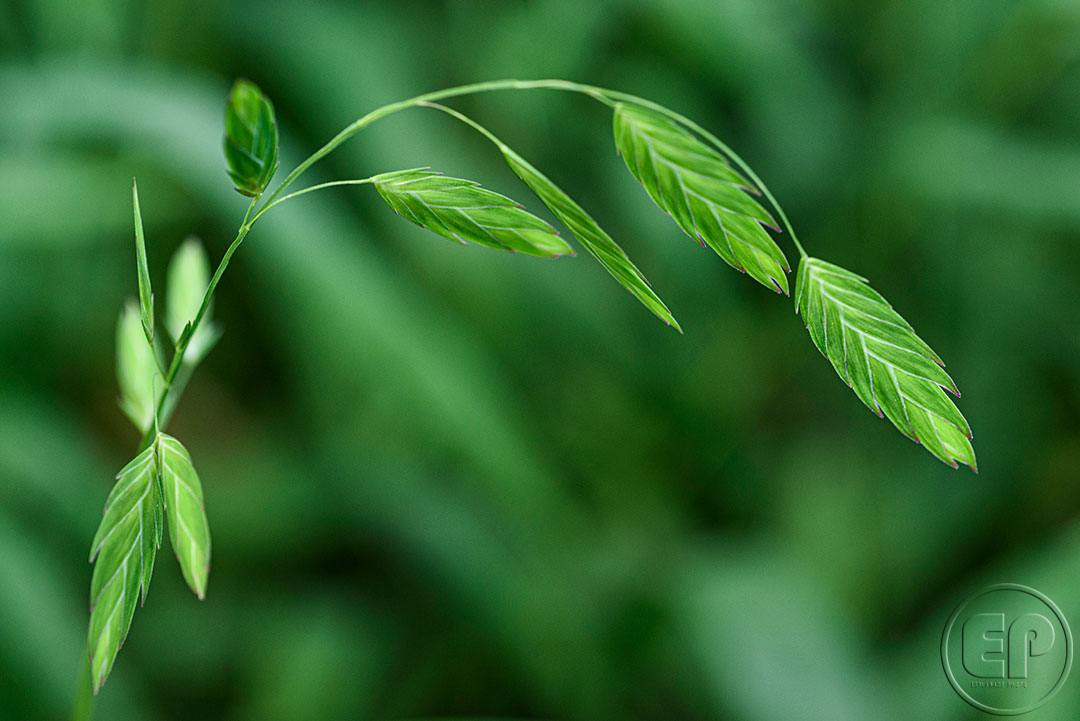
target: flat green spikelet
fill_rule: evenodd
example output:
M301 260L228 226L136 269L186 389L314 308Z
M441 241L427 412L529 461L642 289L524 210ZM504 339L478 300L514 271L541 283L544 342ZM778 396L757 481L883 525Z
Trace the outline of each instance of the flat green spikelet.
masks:
M787 259L763 226L776 227L774 219L754 198L759 192L752 183L732 168L726 159L675 122L655 111L638 106L618 103L614 111L614 132L617 147L631 173L641 183L658 206L669 214L690 237L711 248L726 262L774 291L786 294L788 290L786 274L790 269Z
M136 239L136 253L139 296L142 324L147 341L153 344L154 332L153 294L150 280L146 253L144 232L137 186L133 179L133 210Z
M259 195L269 183L278 168L278 131L272 103L254 83L240 79L234 84L226 107L224 149L229 174L237 191L246 196L253 197Z
M90 599L91 615L88 637L88 647L94 692L101 688L110 672L118 652L129 630L140 593L144 602L150 582L157 550L160 546L163 527L163 511L156 450L152 445L137 456L117 475L117 481L107 500L103 518L92 543L90 560L95 563L92 579Z
M200 600L205 597L210 566L211 544L209 527L205 511L201 483L186 449L176 438L163 433L158 433L157 445L169 532L170 540L186 582Z
M840 267L815 258L805 258L799 266L795 289L796 311L801 314L815 344L831 363L841 378L873 412L886 417L906 436L922 444L931 454L955 468L959 461L977 470L969 424L944 391L960 396L955 384L943 369L941 360L884 298L870 287L866 279Z
M427 168L421 168L375 175L372 181L380 195L395 212L416 224L451 240L464 244L470 241L484 246L542 257L573 255L573 251L548 223L524 210L520 204L507 197L480 187L476 182L442 175Z
M508 164L596 260L622 285L647 308L663 321L681 332L681 328L667 307L652 289L649 283L623 250L581 206L526 160L505 145L501 145L501 149Z

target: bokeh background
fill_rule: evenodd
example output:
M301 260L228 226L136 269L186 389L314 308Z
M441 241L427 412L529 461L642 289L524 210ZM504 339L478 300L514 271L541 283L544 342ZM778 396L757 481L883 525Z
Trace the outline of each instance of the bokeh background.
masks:
M977 719L946 683L937 654L943 625L956 603L983 584L1007 581L1036 586L1080 624L1080 6L1073 0L658 0L329 3L90 0L0 2L0 719L55 719L69 714L87 624L88 547L113 476L138 442L116 405L113 328L122 301L136 292L129 187L138 175L153 281L162 289L167 259L187 234L201 236L216 264L246 207L227 181L220 147L224 98L234 76L252 78L276 101L285 170L373 106L448 85L501 77L564 77L645 95L693 117L733 145L774 189L812 253L866 275L948 362L974 433L981 474L950 470L866 410L814 348L788 300L768 292L695 245L656 209L613 152L608 111L586 99L549 93L491 95L458 102L576 196L625 247L686 329L682 337L653 318L586 255L548 262L452 244L394 217L370 188L343 188L294 201L262 220L228 270L215 308L226 335L193 379L171 429L190 448L204 483L215 545L209 595L201 604L186 590L168 546L97 709L99 719L392 719L475 716L602 721L632 719ZM480 180L544 212L485 141L444 116L418 109L373 126L314 169L309 182L425 165ZM1080 680L1074 679L1032 719L1076 719Z

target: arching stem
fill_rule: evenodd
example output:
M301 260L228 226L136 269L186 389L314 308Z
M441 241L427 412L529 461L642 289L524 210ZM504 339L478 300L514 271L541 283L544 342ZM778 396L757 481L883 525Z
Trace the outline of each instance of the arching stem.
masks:
M282 195L300 175L347 140L375 121L409 108L427 106L442 110L467 123L501 147L502 143L485 128L469 118L436 102L442 99L495 91L514 90L550 89L582 94L609 106L622 102L641 106L662 114L707 140L739 167L773 206L802 258L808 257L786 214L767 186L746 162L719 138L685 116L639 96L589 85L556 79L528 80L507 79L469 84L428 93L377 108L350 124L292 170L256 211L252 213L261 196L256 196L249 207L237 235L223 257L209 284L198 312L185 336L180 339L165 377L164 388L158 407L161 426L165 425L169 418L163 413L175 407L175 399L167 405L166 400L180 370L187 346L208 310L215 289L230 260L256 221L272 208L285 201L313 191L336 186L370 183L371 179L344 180L321 183L287 195ZM148 431L139 448L147 446L152 435Z
M590 85L555 79L525 81L510 79L469 84L424 94L410 99L387 105L372 111L348 126L294 169L270 196L256 217L266 210L297 177L344 142L375 121L405 109L431 103L448 98L504 90L552 89L583 94L609 106L619 102L635 104L662 114L704 138L736 164L759 189L775 210L801 256L805 258L807 254L785 212L768 187L746 162L725 143L697 123L683 115L640 96Z

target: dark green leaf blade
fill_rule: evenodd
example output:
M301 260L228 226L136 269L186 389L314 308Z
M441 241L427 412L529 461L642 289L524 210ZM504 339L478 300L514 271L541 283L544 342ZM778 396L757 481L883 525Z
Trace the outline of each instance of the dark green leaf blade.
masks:
M205 597L210 567L211 544L209 527L205 511L201 483L187 451L177 439L160 432L157 439L158 455L171 543L187 583L200 600Z
M111 670L116 656L129 630L140 591L144 602L151 578L156 552L160 545L163 527L162 500L155 449L152 445L137 456L117 476L117 481L106 502L103 519L93 540L90 559L94 564L90 593L91 616L88 637L88 647L94 692L99 691Z
M524 210L516 201L480 187L477 182L445 176L425 168L381 174L373 177L373 182L380 195L394 211L416 224L451 240L464 244L468 241L489 247L541 257L572 255L573 251L549 224Z
M234 84L226 107L224 149L230 177L241 194L252 197L262 194L278 168L278 132L272 104L256 85L241 78Z
M499 147L507 162L513 170L606 270L647 308L663 321L681 332L681 328L666 306L655 293L644 276L631 261L623 250L597 223L585 210L535 167L507 146L499 142Z
M154 324L153 297L148 268L143 227L137 185L133 179L133 201L138 281L139 295L143 329L149 343L153 344Z
M958 460L977 470L969 425L945 391L959 395L955 385L943 368L940 360L884 298L870 287L866 279L840 267L815 258L804 258L799 267L795 289L796 311L801 314L815 344L831 363L840 376L872 411L888 418L904 435L922 444L931 454L955 468Z
M769 213L750 195L759 193L752 183L734 170L720 154L700 141L680 125L652 110L619 102L614 109L614 130L616 145L628 168L660 208L667 212L689 236L710 247L729 265L748 274L766 287L786 294L788 290L786 275L790 268L785 256L763 226L777 227Z

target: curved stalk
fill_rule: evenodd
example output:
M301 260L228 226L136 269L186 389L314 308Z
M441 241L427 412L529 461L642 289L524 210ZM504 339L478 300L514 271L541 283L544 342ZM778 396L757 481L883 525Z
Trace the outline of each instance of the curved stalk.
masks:
M271 195L259 212L265 211L292 182L315 163L371 123L402 110L448 98L488 92L507 90L549 89L580 93L610 106L618 102L626 102L648 108L668 117L704 138L735 163L760 190L776 211L801 256L808 257L785 212L767 186L746 162L724 142L688 117L639 96L596 86L555 79L548 79L527 81L508 79L469 84L432 92L380 107L363 116L345 128L293 170Z
M318 150L298 165L284 180L266 201L264 207L268 207L297 177L318 161L361 130L375 121L402 110L417 106L421 103L466 95L503 90L552 89L582 93L606 104L612 104L606 91L601 88L568 81L553 79L526 81L509 79L476 83L439 90L380 107L363 116L345 128Z
M350 185L359 185L372 183L374 178L368 178L360 179L353 179L333 181L317 184L289 194L267 203L262 206L252 219L250 224L253 225L262 215L273 207L288 200L305 194L311 192L331 187Z
M261 196L252 199L236 237L224 255L208 286L199 310L186 335L178 342L164 381L164 390L157 408L158 415L175 406L175 400L167 406L166 401L180 370L187 346L207 311L215 289L230 260L256 221L272 208L287 200L313 191L335 186L369 183L371 179L333 181L319 184L282 196L283 192L304 172L347 140L375 121L409 108L436 105L435 101L454 97L505 90L551 89L584 94L610 107L620 102L635 104L659 112L704 138L735 163L760 190L774 208L802 258L808 257L786 214L764 182L740 156L713 134L685 116L639 96L590 85L555 79L527 80L506 79L468 84L423 94L378 108L361 117L346 127L292 170L252 216L253 211ZM477 124L466 119L476 129L493 139L490 133ZM147 446L152 435L148 432L142 439L140 450ZM159 417L160 426L166 425L168 417Z

